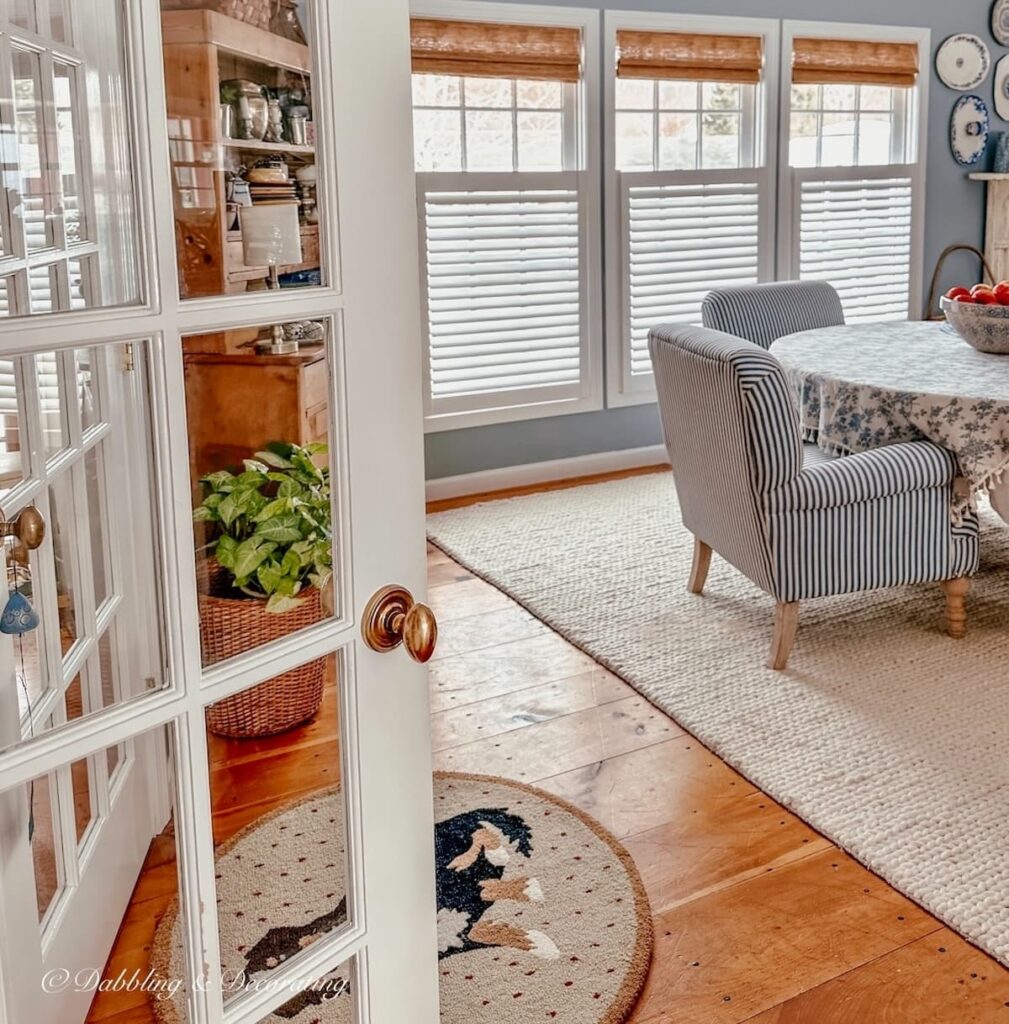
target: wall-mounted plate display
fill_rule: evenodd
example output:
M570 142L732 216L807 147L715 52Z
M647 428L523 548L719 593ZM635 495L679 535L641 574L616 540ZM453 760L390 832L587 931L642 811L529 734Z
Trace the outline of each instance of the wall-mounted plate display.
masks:
M1003 46L1009 46L1009 0L996 0L992 12L992 33L998 43Z
M991 59L988 47L977 35L961 33L947 38L940 46L936 55L936 70L941 81L949 87L961 91L965 91L977 87L986 77L990 68Z
M1009 120L1009 55L1004 55L995 66L993 90L994 94L994 105L997 116L1004 120Z
M972 166L980 160L986 147L989 135L990 119L987 106L981 98L975 95L968 95L959 99L953 109L950 126L950 144L954 156L961 165Z

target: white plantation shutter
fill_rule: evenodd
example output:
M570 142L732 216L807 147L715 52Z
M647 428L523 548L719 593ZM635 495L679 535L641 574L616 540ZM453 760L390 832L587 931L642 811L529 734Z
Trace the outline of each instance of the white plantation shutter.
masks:
M701 300L713 288L754 283L769 276L772 242L765 236L763 204L767 202L769 189L763 170L736 170L729 172L629 172L620 174L620 199L624 220L624 391L651 388L651 366L648 351L648 332L656 325L669 322L700 323Z
M794 170L792 262L801 279L827 280L838 290L848 323L908 319L912 289L913 232L916 167L895 165L875 168L864 167Z
M427 414L431 417L542 403L574 401L586 396L587 330L584 302L587 266L581 177L578 173L418 175L425 302L424 311L428 377Z

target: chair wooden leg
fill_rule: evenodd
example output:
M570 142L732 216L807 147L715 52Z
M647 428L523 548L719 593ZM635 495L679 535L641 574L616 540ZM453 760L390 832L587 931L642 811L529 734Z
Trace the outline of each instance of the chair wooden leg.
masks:
M780 602L776 605L774 632L770 654L766 665L777 672L786 668L790 653L797 633L799 617L799 602L784 603Z
M963 638L966 633L966 616L965 599L970 589L970 579L965 577L948 580L941 583L946 599L946 617L947 631L950 637L957 639Z
M710 566L712 554L712 548L699 539L695 538L693 561L688 587L689 592L696 594L702 594Z

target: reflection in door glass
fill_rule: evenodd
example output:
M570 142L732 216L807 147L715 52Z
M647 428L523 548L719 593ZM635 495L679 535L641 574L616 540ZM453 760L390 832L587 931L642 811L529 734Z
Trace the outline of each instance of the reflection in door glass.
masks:
M139 300L137 207L129 183L135 179L129 141L136 136L131 129L126 87L123 0L91 0L77 6L76 32L70 0L8 0L0 6L0 66L9 68L8 77L0 76L0 133L3 143L5 188L0 195L0 253L5 254L5 285L0 301L0 315L24 316L92 307L132 304Z
M87 829L93 818L92 795L92 788L90 778L92 759L74 762L70 768L76 838L79 845L82 841Z
M41 922L62 885L59 862L57 858L55 837L59 834L55 822L56 808L52 804L50 776L41 776L28 784L29 828L38 916Z
M66 419L64 415L60 389L61 368L59 358L55 352L39 353L35 358L37 387L44 446L47 454L53 454L60 451L70 443Z
M345 816L341 779L340 658L330 654L212 704L207 711L213 835L217 851L217 893L222 962L227 977L235 980L225 995L226 1001L291 962L299 952L348 922L344 824Z
M100 443L87 451L84 458L84 469L86 484L91 551L90 555L94 587L94 598L96 607L100 608L110 593L108 557L105 536L107 519L103 465L104 444Z
M303 287L321 284L312 60L301 20L312 4L288 2L265 5L241 18L236 5L228 7L239 17L220 15L211 22L175 0L161 0L165 74L180 294L186 298L258 291L268 287Z
M25 477L25 464L20 427L15 364L13 360L0 360L0 498Z
M183 341L203 664L215 664L313 625L333 614L332 494L329 450L332 389L325 321L303 321L186 337Z
M74 354L77 378L77 394L80 410L82 430L86 430L95 425L99 419L99 413L96 390L95 373L95 350L89 349L77 349Z
M357 1020L355 1000L356 980L356 962L352 959L330 969L307 984L295 986L286 986L282 991L286 994L290 994L290 998L271 1013L261 1019L260 1024L288 1024L292 1021L304 1020L306 1024L353 1024Z
M75 595L76 582L72 556L76 548L73 538L73 494L69 478L65 475L56 478L49 490L49 534L51 538L55 575L56 598L58 611L60 649L65 656L79 636L78 607Z

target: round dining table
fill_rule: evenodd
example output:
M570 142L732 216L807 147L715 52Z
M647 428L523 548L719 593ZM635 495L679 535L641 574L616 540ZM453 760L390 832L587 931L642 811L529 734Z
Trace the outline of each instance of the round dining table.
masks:
M971 491L957 497L960 510L974 504L977 494L987 491L996 511L1009 522L1009 357L977 352L942 322L895 322L837 326L792 334L775 341L769 350L782 364L796 395L804 438L830 453L849 454L899 442L930 440L954 452Z

